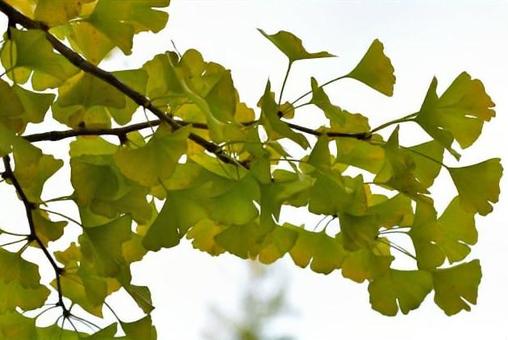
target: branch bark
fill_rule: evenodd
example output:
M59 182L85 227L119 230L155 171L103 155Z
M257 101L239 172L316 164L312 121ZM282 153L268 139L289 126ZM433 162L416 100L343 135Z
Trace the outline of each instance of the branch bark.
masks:
M60 41L49 32L49 27L44 23L27 17L8 4L4 1L0 0L0 11L7 15L10 23L19 24L28 29L38 29L44 31L47 39L53 47L71 63L80 69L104 81L117 89L131 99L137 104L150 111L160 120L168 124L175 131L183 126L154 105L147 97L131 88L119 80L111 73L104 70L89 62ZM206 150L214 154L221 160L226 163L235 164L239 164L228 155L216 144L205 139L198 135L191 133L189 139L200 145Z
M69 312L63 301L63 296L60 278L63 272L63 268L59 267L55 260L49 252L47 248L41 240L37 233L32 213L37 209L37 205L29 200L14 173L11 166L9 156L4 156L3 159L4 168L5 170L2 175L3 178L10 181L14 187L25 208L26 216L28 221L30 232L28 236L28 242L33 242L34 240L41 249L54 270L56 279L58 296L58 301L57 305L60 306L65 314Z

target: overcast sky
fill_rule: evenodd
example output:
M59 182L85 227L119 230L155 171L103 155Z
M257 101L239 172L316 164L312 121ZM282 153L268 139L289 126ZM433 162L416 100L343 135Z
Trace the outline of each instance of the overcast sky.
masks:
M216 61L231 69L242 100L254 107L269 77L277 90L286 67L283 55L256 31L259 27L271 33L281 30L291 31L300 37L309 51L328 50L338 58L299 62L294 68L285 93L288 100L308 90L310 75L322 81L347 73L361 58L374 38L380 38L395 68L397 79L394 96L388 98L352 80L346 80L327 89L332 101L350 111L367 114L374 125L418 110L433 76L438 77L440 93L462 71L467 71L475 78L481 79L496 104L498 117L485 126L483 136L475 145L463 153L462 164L471 164L492 157L506 157L508 153L506 133L508 105L508 1L405 1L229 0L173 0L170 9L170 21L167 28L158 35L142 34L136 39L133 55L126 57L119 55L103 64L106 69L138 68L155 54L172 48L171 39L180 51L195 47L209 60ZM448 317L434 304L431 293L420 308L407 316L385 317L370 309L366 284L358 284L343 278L338 272L327 276L296 268L287 257L275 267L287 283L290 303L297 314L278 323L275 327L300 339L376 339L405 340L458 338L466 340L484 337L495 340L508 338L506 311L508 303L508 245L507 204L502 193L500 202L488 218L478 218L479 240L470 257L481 259L483 274L478 303L470 312ZM244 283L245 266L242 260L226 255L215 258L193 250L186 241L180 246L147 256L141 264L134 266L134 282L151 286L155 308L153 318L161 339L199 339L210 324L209 305L215 305L234 312ZM0 193L6 223L21 223L24 214L12 194L3 189ZM434 191L437 203L441 208L454 194L449 177L441 176ZM422 141L426 136L416 130L402 133L402 141L408 144ZM299 121L310 126L319 126L320 122L309 109L298 117ZM304 214L294 211L283 216L286 220L315 222ZM135 317L127 307L119 312L126 318ZM67 150L54 148L58 156L65 156ZM57 178L48 185L59 186ZM502 189L507 185L503 177Z

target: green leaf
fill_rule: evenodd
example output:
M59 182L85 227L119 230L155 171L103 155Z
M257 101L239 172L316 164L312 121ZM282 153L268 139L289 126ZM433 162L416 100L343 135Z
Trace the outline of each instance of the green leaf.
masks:
M330 237L324 231L319 233L308 231L300 227L285 225L298 235L295 243L290 252L291 257L297 266L304 268L310 264L310 268L317 273L328 274L334 270L341 267L346 255L346 252L343 247L340 239Z
M113 155L119 147L109 143L98 137L88 137L86 138L79 138L71 144L70 152L71 156L71 182L75 191L73 196L79 206L82 220L85 225L89 225L84 219L85 208L90 208L91 212L113 219L118 217L123 213L129 213L137 222L144 223L149 221L152 215L152 210L146 199L148 189L140 186L126 178L120 171L114 162Z
M118 47L126 54L130 54L132 49L133 37L136 33L147 31L158 32L164 28L168 19L168 13L154 9L169 6L169 0L148 0L144 1L132 0L125 0L121 1L113 0L99 0L90 16L83 19L74 21L67 27L65 32L73 47L82 52L87 59L96 64L100 62L114 47Z
M18 125L16 121L23 113L24 109L22 104L18 97L8 83L0 79L0 97L2 100L3 105L0 109L0 122L4 124L4 126L8 127L16 132L21 129L16 128Z
M338 124L343 125L345 122L344 112L339 107L332 104L329 98L322 87L318 86L317 80L313 77L311 78L312 98L309 102L313 104L323 111L325 115L330 121Z
M298 234L292 230L287 228L283 227L276 227L265 237L258 254L258 260L262 263L266 264L270 264L283 257L286 253L292 249L296 241Z
M258 104L262 111L261 114L261 119L270 139L275 140L282 138L288 138L292 140L306 150L309 146L307 139L302 134L294 132L287 124L280 120L277 114L278 110L274 98L273 94L270 90L270 83L268 80L263 97Z
M336 139L337 147L337 161L346 164L354 166L368 171L372 173L377 174L381 169L385 161L385 151L380 145L374 145L367 141L364 141L352 138ZM380 140L378 135L374 135L371 140L375 142Z
M211 220L207 219L203 219L194 225L187 233L187 239L192 240L192 244L193 248L206 252L213 256L221 255L225 250L215 241L215 237L224 231L225 227Z
M499 182L502 175L503 169L499 158L495 158L476 164L459 168L449 168L449 171L460 197L460 201L465 210L471 212L478 212L482 215L488 215L493 209L491 203L497 202L500 194Z
M310 190L309 203L309 211L316 214L337 215L341 212L349 212L359 214L366 210L366 199L363 187L363 179L361 175L354 178L348 176L344 176L332 171L321 171L313 175L317 178L313 186Z
M84 228L83 233L79 238L80 243L83 256L83 261L88 261L95 264L98 273L107 277L114 277L118 275L124 262L122 244L131 239L131 225L132 221L130 217L124 216L105 225Z
M37 235L44 245L47 246L50 241L55 241L59 239L63 235L65 226L67 225L67 221L60 221L56 222L51 220L46 212L42 210L34 210L32 213L33 222L37 231ZM33 245L37 245L37 243L33 243Z
M45 32L38 30L33 30L21 31L14 29L10 29L12 39L5 42L0 53L0 58L5 69L13 69L6 74L15 82L23 84L32 76L32 85L35 90L39 91L60 86L69 78L78 73L78 69L71 64L66 58L54 52L52 46L46 39Z
M50 26L56 26L60 25L65 24L71 19L75 18L80 14L81 8L84 3L89 3L95 0L68 0L64 1L44 0L38 0L37 5L34 12L34 18L45 23Z
M115 163L123 174L128 178L146 187L151 187L156 185L165 180L171 176L180 157L186 152L187 146L187 139L190 132L190 128L182 128L173 133L164 128L159 128L155 134L146 145L137 148L133 148L125 146L119 149L114 156Z
M355 79L384 94L388 96L393 96L393 89L395 82L394 69L389 58L384 53L384 45L377 39L375 39L370 46L368 50L357 66L346 76Z
M117 331L117 325L118 324L114 323L106 327L87 337L85 339L94 340L112 339L114 338Z
M369 283L370 302L373 308L382 314L390 316L396 315L399 309L405 314L412 310L417 309L433 288L432 275L425 271L404 271L391 269L383 276L375 279Z
M435 140L414 146L407 149L412 151L412 157L415 165L414 174L418 181L427 188L431 186L438 175L442 167L441 162L442 164L444 150L441 144Z
M254 200L259 199L259 188L256 181L251 176L246 176L238 181L230 181L226 190L209 198L206 203L206 207L209 211L209 215L214 221L228 225L240 225L248 223L258 215L258 211L254 204Z
M206 210L200 204L196 202L194 197L185 189L180 191L171 191L167 192L165 203L158 216L148 230L143 240L143 244L148 250L156 251L164 247L168 248L177 245L187 230L199 221L207 216Z
M465 71L456 78L445 92L439 98L436 91L437 85L437 78L433 79L421 108L416 117L415 120L427 133L440 143L451 153L458 159L461 156L451 147L454 140L458 142L463 149L468 147L474 143L481 133L483 123L490 120L495 115L495 111L491 108L495 105L487 94L481 80L473 79Z
M126 100L124 95L111 85L100 79L83 71L68 80L65 84L59 87L59 96L56 104L61 107L76 105L80 105L85 107L100 106L106 106L116 108L123 108L126 104Z
M127 323L128 322L122 322L121 325L126 335L126 339L136 340L139 339L153 340L157 339L157 333L155 328L152 324L152 320L149 315L145 317L136 321Z
M360 283L366 280L371 281L377 277L381 276L389 270L393 258L390 254L390 247L386 243L378 241L372 244L370 248L363 248L345 253L347 254L342 264L342 275L356 282ZM343 235L338 235L337 238L343 239Z
M259 29L258 30L261 34L275 45L280 51L286 55L291 63L297 60L312 59L318 58L335 57L335 56L325 51L310 53L303 47L302 40L291 33L286 31L280 31L272 35L267 34L263 30Z
M420 194L426 194L428 192L424 184L419 181L416 177L415 171L416 165L412 156L408 150L402 149L399 145L399 139L398 135L399 127L397 127L392 134L387 142L383 147L385 151L385 162L382 168L375 178L375 182L382 184L406 194L412 197L419 198L424 197Z
M478 260L473 261L445 269L438 269L432 272L433 281L435 292L434 302L448 315L453 315L458 313L462 310L470 311L470 306L467 302L471 304L476 304L478 289L482 276L480 264Z
M5 339L37 339L36 329L35 324L35 319L28 318L19 313L15 312L11 312L9 313L0 313L0 338Z
M0 277L0 315L8 311L13 311L18 307L24 310L31 310L41 307L45 302L49 294L49 289L40 284L39 268L34 264L23 259L20 255L6 251L0 248L0 272L3 274Z
M14 153L15 167L14 173L24 192L28 199L32 202L40 202L42 198L40 198L45 182L63 166L63 161L55 159L52 155L44 155L40 149L24 141L17 142L13 149Z
M414 223L409 233L415 247L419 268L430 269L438 267L444 262L445 258L451 263L463 260L470 253L470 247L467 245L474 245L477 241L477 233L474 221L474 213L464 211L458 197L453 199L440 217L436 220L436 213L431 204L420 202L417 205L417 209Z

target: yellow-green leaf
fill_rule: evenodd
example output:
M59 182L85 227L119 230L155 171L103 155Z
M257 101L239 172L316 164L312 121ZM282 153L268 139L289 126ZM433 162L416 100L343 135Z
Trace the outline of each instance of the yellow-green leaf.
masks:
M503 170L500 159L494 158L480 163L464 167L456 168L449 168L449 171L460 197L460 201L465 210L472 212L478 212L482 215L488 215L493 209L491 203L497 202L499 197L500 191L499 184Z
M14 29L10 29L11 35L11 40L7 40L4 44L0 53L0 58L5 69L12 69L6 74L13 80L22 84L26 82L32 74L32 85L34 89L38 91L57 87L63 84L67 79L76 74L79 70L75 67L64 57L54 52L52 46L46 39L45 32L38 30L33 30L21 31Z
M183 128L171 133L163 128L159 128L156 134L151 138L147 144L137 148L133 148L125 146L119 149L114 156L115 163L126 177L146 187L151 187L158 184L171 176L180 157L186 152L187 146L186 140L190 132L188 128Z
M438 269L432 272L433 282L435 293L434 302L448 315L453 315L458 313L463 310L469 311L471 306L467 303L476 304L479 284L482 276L480 263L477 259L473 261L445 269Z
M461 156L452 148L453 140L457 141L463 149L468 147L473 144L480 134L485 121L489 121L495 115L494 104L486 92L481 80L472 79L470 75L464 72L457 77L443 94L439 98L436 91L437 85L437 78L433 79L421 108L416 117L415 120L427 133L440 143L457 158Z
M405 314L414 309L418 308L425 298L433 288L432 275L425 271L405 271L390 269L384 276L376 278L369 284L370 302L373 308L382 314L392 316L396 315L399 309Z
M377 39L375 39L370 46L368 50L357 66L348 74L348 77L355 79L388 96L393 96L393 89L395 82L394 69L389 58L384 53L384 45Z
M262 30L258 29L259 32L270 41L283 53L287 56L290 62L293 62L297 60L331 57L335 56L325 51L309 53L303 46L302 40L291 33L286 31L280 31L276 33L271 35L266 33Z

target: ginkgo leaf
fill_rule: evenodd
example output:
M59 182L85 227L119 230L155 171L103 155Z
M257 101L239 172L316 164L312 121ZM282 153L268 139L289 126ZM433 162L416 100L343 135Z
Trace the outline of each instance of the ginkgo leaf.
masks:
M312 77L311 80L312 98L310 102L315 105L322 110L327 118L331 121L343 125L345 121L344 113L339 107L332 104L328 96L324 91L323 87L319 86L316 79Z
M266 264L270 264L283 257L288 251L292 249L296 241L298 234L292 230L287 228L283 227L274 227L272 231L265 237L259 251L258 256L258 260L262 263Z
M155 185L171 176L180 157L186 152L187 146L186 140L190 132L189 128L182 128L173 133L168 132L167 129L159 128L153 137L149 140L147 144L137 148L132 148L125 146L119 149L114 156L115 163L126 177L146 187L150 187Z
M35 323L35 319L30 318L26 317L21 314L17 312L12 312L8 313L0 313L0 338L7 339L37 339L37 336Z
M369 283L370 302L373 308L382 314L392 316L396 315L399 309L405 314L414 309L418 308L428 294L429 294L433 287L432 275L425 271L405 271L390 269L385 275L374 279L373 281Z
M493 209L491 203L497 202L500 194L499 182L502 175L503 169L499 159L495 158L479 163L464 167L448 169L459 194L461 204L467 211L474 212L478 212L482 215L488 215Z
M437 78L433 79L421 108L416 117L415 120L427 133L440 143L457 158L461 157L451 146L455 139L463 149L469 147L479 137L484 122L489 120L495 115L495 111L491 108L495 105L487 94L481 81L476 79L472 79L470 75L464 72L457 77L443 94L439 97L436 92L437 86Z
M0 122L4 124L4 126L11 128L14 131L18 131L16 121L23 113L24 109L22 104L15 92L9 85L8 83L0 79L0 97L2 100L3 105L0 109Z
M302 40L291 33L286 31L280 31L276 33L271 35L266 33L262 30L258 29L259 32L276 46L280 51L286 55L291 63L297 60L312 59L318 58L335 57L335 56L325 51L309 53L303 46Z
M384 45L377 39L375 39L370 46L368 50L357 66L346 76L355 79L388 96L393 96L393 89L395 82L394 69L389 58L384 53Z
M411 156L415 164L414 173L415 176L420 183L427 188L431 186L438 175L442 167L441 162L442 164L444 148L440 143L433 140L433 141L428 142L413 146L407 149L413 151Z
M38 266L33 263L26 261L18 254L9 252L0 248L0 271L2 274L0 277L0 315L8 310L14 311L17 306L25 310L30 310L38 308L42 306L49 295L49 289L42 285L41 286Z
M247 224L232 226L227 228L219 234L215 236L215 240L220 247L233 254L243 259L252 258L252 259L256 257L266 235L263 229L256 223L252 222Z
M270 90L271 84L268 80L263 97L258 104L262 109L261 118L264 122L264 126L270 138L274 140L281 138L288 138L292 140L303 148L308 148L309 144L307 140L303 135L292 130L287 124L280 120L277 114L277 106L275 102L273 94Z
M446 258L452 263L463 260L469 254L470 250L469 245L475 244L477 240L477 233L474 222L474 213L464 211L458 197L451 201L447 208L437 220L436 213L432 205L424 202L418 202L414 224L409 232L410 237L412 238L418 260L418 264L419 268L428 269L436 268L442 264Z
M97 64L115 47L119 47L126 55L131 53L133 38L134 34L145 31L159 32L166 24L168 17L168 13L154 9L169 6L169 0L147 0L141 2L137 0L125 0L121 1L113 0L99 0L90 16L81 20L77 20L71 23L67 29L66 34L72 45L80 51L92 62Z
M76 105L80 105L85 107L100 106L106 106L116 108L123 108L126 104L126 97L111 85L96 77L82 71L68 80L65 84L59 87L59 96L56 104L62 107Z
M337 215L341 212L351 211L352 213L359 214L367 209L366 200L363 188L363 177L360 175L354 178L347 176L343 176L333 171L321 171L313 175L316 179L309 193L309 211L316 214Z
M392 134L389 139L383 147L385 151L385 163L375 178L376 183L384 184L392 188L416 198L417 197L422 197L421 193L425 194L428 193L425 185L417 179L415 172L416 165L412 156L409 151L401 148L399 144L399 139L398 135L399 127L397 127Z
M206 207L209 211L209 215L214 221L228 225L240 225L248 223L258 215L258 211L254 203L254 201L259 199L259 188L256 181L251 176L246 176L238 181L231 181L226 190L211 197L206 201Z
M218 224L211 220L207 219L203 219L194 225L187 233L187 239L192 240L192 246L196 249L206 252L213 256L216 256L223 253L225 251L215 240L215 236L219 235L225 228L223 225Z
M390 267L393 258L390 254L390 246L383 242L379 241L370 247L372 248L364 248L348 252L342 263L342 275L356 282L360 283L366 280L372 280L377 277L382 276ZM343 239L343 235L340 234L336 237Z
M340 239L330 237L324 231L319 233L308 231L300 227L286 225L287 228L297 233L297 238L294 245L289 252L293 260L297 266L304 268L310 264L310 268L317 273L327 274L336 269L340 268L346 256L346 252L343 247Z
M86 339L92 340L113 339L115 338L115 335L117 331L117 323L113 323L109 325L108 326L101 329L95 333L86 337Z
M80 14L81 8L84 3L89 3L95 0L68 0L64 1L44 0L38 0L35 9L34 14L34 18L40 21L44 22L50 26L56 26L60 25L65 24L71 19L75 18Z
M84 220L86 208L90 208L91 212L114 219L124 213L129 213L137 221L141 223L147 222L152 217L152 210L146 199L148 189L138 185L124 176L115 164L113 154L118 150L118 146L112 144L99 137L92 138L80 138L71 144L70 152L71 156L71 182L75 191L73 197L80 207L81 218Z
M207 216L206 210L200 204L196 202L193 196L188 194L188 191L183 190L181 191L171 191L167 192L165 203L158 216L148 230L143 240L143 245L148 249L154 251L158 250L164 247L168 248L177 245L187 230L199 221Z
M43 187L45 182L63 166L63 161L55 159L52 155L44 155L40 149L24 141L15 144L13 149L14 153L14 158L16 166L14 172L17 179L23 188L25 194L31 202L39 202Z
M367 170L372 173L377 174L381 169L385 160L385 151L381 146L372 144L368 141L364 141L351 138L336 139L337 149L337 161L346 164ZM371 140L375 142L379 141L380 136L374 135Z
M5 69L12 70L6 73L11 79L18 83L24 84L32 74L32 85L34 89L38 91L57 87L61 85L69 78L76 74L79 70L75 67L64 57L54 52L52 47L47 40L44 32L37 30L20 31L15 29L10 29L11 35L11 39L4 44L0 53L0 58Z
M435 293L434 302L448 315L453 315L458 313L462 310L470 311L470 304L476 304L479 284L482 276L480 263L477 259L470 262L461 264L454 267L443 269L438 269L432 272L433 282Z
M18 122L15 123L17 127L16 131L20 133L25 130L27 123L42 123L46 114L55 98L55 94L45 93L38 93L27 90L19 86L14 85L13 89L22 105L23 109L23 112L20 117L11 117Z
M50 241L55 241L59 239L63 235L65 226L67 225L67 221L58 221L56 222L51 220L46 212L42 210L36 210L32 212L33 223L37 232L37 236L46 247ZM33 244L36 245L36 243Z
M94 262L86 261L82 261L82 256L80 247L72 242L67 249L55 253L55 258L64 265L64 269L63 273L60 277L60 285L65 292L65 296L91 314L99 317L103 317L102 308L103 304L107 296L120 288L120 286L115 279L102 277L97 273ZM57 286L55 279L51 284L56 288Z
M134 340L139 339L153 340L157 339L157 333L155 328L152 324L152 320L149 315L145 317L133 322L122 322L121 325L126 335L126 339Z
M98 272L105 276L112 277L117 276L121 269L120 268L124 261L123 259L122 244L131 238L131 225L132 221L130 217L124 216L105 225L84 228L83 233L79 238L80 243L83 256L82 261L86 260L95 263Z

